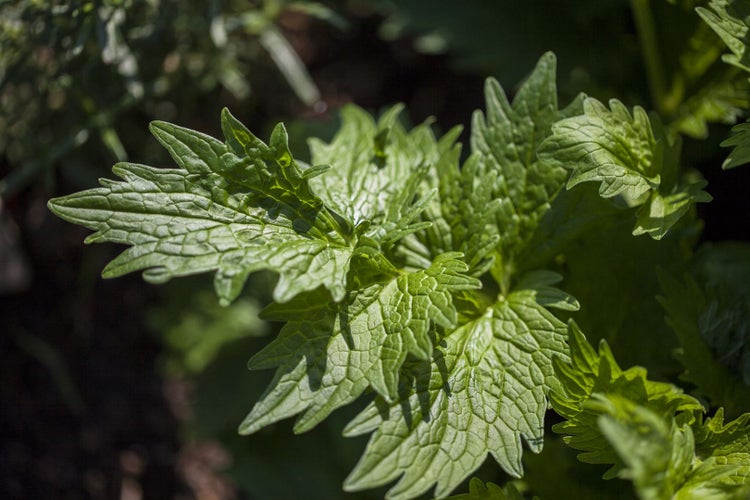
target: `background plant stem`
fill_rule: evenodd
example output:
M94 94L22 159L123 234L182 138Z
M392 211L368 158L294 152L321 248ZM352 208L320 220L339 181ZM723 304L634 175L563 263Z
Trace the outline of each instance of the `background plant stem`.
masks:
M656 29L649 0L631 0L631 5L647 76L653 107L663 116L668 115L667 104L667 83L656 34Z

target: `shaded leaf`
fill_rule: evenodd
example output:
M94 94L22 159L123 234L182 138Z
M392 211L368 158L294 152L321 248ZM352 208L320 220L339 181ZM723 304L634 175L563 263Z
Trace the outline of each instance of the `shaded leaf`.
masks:
M446 500L522 500L523 497L516 487L511 483L501 487L491 482L483 483L479 478L472 478L469 484L469 493L454 495L446 498Z
M748 26L748 16L750 12L750 4L743 0L712 0L708 3L709 8L697 7L696 10L703 19L721 38L733 54L723 56L725 61L746 71L750 71L750 54L747 49L749 40Z
M588 403L599 394L627 399L631 403L642 406L658 415L671 417L674 413L704 409L698 401L671 384L648 380L644 368L633 367L623 371L616 362L606 343L601 342L598 353L591 347L575 324L571 323L569 339L571 362L555 361L555 370L563 390L552 392L551 397L552 408L567 421L554 425L553 430L564 435L565 442L573 448L583 452L578 457L582 462L614 465L605 475L607 479L618 474L623 464L617 453L599 427L599 418L604 411L604 407Z
M725 407L730 416L734 417L744 412L750 411L750 386L742 380L743 361L742 354L744 348L747 353L746 341L736 335L742 335L746 329L745 323L736 321L738 310L734 308L719 307L719 302L709 298L694 279L687 278L685 282L681 282L665 273L659 273L664 296L658 297L667 314L667 322L679 340L680 348L676 355L685 369L681 377L695 385L695 392L709 400L713 405ZM738 363L734 368L720 360L728 353L716 351L708 341L717 345L724 344L724 351L728 349L730 354L739 354Z
M724 419L724 408L719 408L712 418L707 419L702 424L700 416L695 430L696 456L705 463L711 463L717 467L724 466L725 470L722 476L722 482L729 485L737 485L750 484L750 413L745 413L736 419L725 424Z
M489 308L480 316L446 335L436 348L432 361L410 364L411 382L400 385L398 401L390 405L379 398L348 425L345 432L349 436L375 431L361 460L344 485L347 490L357 490L381 485L401 477L388 494L393 498L412 498L437 484L435 494L440 497L447 494L481 464L489 452L506 472L517 477L522 476L521 455L521 438L525 440L533 452L541 450L547 390L555 384L551 362L553 355L566 359L565 326L536 302L534 290L519 290Z
M641 207L633 234L648 234L655 239L661 239L688 210L693 203L710 201L711 197L701 189L706 185L697 172L681 178L679 166L680 139L670 138L658 122L652 123L644 110L636 105L632 113L618 100L610 100L610 109L595 99L585 99L583 115L562 120L554 125L552 134L540 148L540 157L554 165L572 170L567 185L568 189L584 182L600 182L599 193L603 198L613 198L628 207Z
M503 266L511 265L515 256L519 255L536 228L542 215L549 209L550 202L566 181L567 173L560 165L551 163L537 157L537 148L550 135L552 125L563 118L573 116L581 112L582 95L563 110L558 109L556 82L556 57L551 53L546 53L539 61L535 69L519 89L511 103L497 81L490 79L485 84L486 109L484 113L478 111L473 115L471 142L472 153L479 157L476 175L483 177L483 182L491 184L491 197L500 200L500 206L496 214L496 223L500 237L499 250Z
M688 425L678 426L673 418L667 418L643 406L634 403L628 399L613 395L595 395L590 407L602 413L598 419L599 428L622 462L622 468L617 474L620 478L632 480L640 498L647 500L655 500L673 497L685 480L690 470L693 457L694 440L692 431Z
M295 427L296 432L302 432L316 425L335 409L357 399L369 386L388 401L396 398L400 369L409 354L418 359L430 359L433 349L431 333L436 324L447 329L454 327L458 318L450 293L479 287L478 281L461 274L467 270L456 254L445 254L426 270L402 274L385 283L373 285L354 294L337 307L302 296L288 304L271 306L266 316L289 319L278 338L253 357L250 364L252 368L279 367L273 381L240 427L240 433L250 434L275 421L303 412Z
M276 128L269 147L250 133L225 110L221 121L228 140L226 144L196 131L161 122L152 124L153 133L172 155L180 169L163 169L128 163L117 164L113 170L123 181L101 180L102 187L50 200L49 208L62 218L95 230L86 242L115 242L132 245L106 266L104 277L114 277L144 269L144 279L158 283L179 276L215 271L215 289L225 304L235 300L250 272L262 269L273 270L281 275L273 295L278 301L286 301L298 293L325 286L336 300L342 300L346 287L346 275L352 251L337 222L311 190L301 170L289 155L283 125Z
M728 170L745 164L750 163L750 123L747 122L739 124L732 128L733 135L721 143L721 146L728 147L734 146L734 148L722 165L723 169Z

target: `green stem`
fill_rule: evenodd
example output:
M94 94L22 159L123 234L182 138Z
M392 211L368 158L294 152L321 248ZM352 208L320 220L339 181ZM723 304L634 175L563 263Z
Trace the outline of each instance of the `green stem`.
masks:
M667 83L658 43L655 24L650 6L650 0L631 0L631 4L648 80L652 101L657 111L664 116L667 112Z
M289 42L273 24L269 24L260 36L260 42L270 55L300 100L308 106L314 106L321 101L321 94L302 61Z

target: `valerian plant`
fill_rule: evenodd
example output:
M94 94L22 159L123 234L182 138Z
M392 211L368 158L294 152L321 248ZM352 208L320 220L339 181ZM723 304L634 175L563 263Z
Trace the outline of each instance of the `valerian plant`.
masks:
M679 343L685 379L697 389L691 394L668 382L650 380L644 367L620 368L605 340L596 352L571 318L587 307L563 289L576 278L577 241L607 242L617 221L626 220L630 239L649 238L657 249L671 241L689 248L696 223L695 204L711 201L701 175L680 160L681 137L658 117L614 100L606 104L582 94L563 107L557 101L555 57L547 52L511 100L495 80L486 81L484 110L473 115L469 154L463 162L456 128L438 138L427 122L408 131L398 120L398 105L376 119L355 105L342 108L342 126L331 142L310 139L310 165L294 159L282 123L264 143L226 110L221 115L223 141L170 123L153 122L151 131L172 156L177 169L120 163L112 170L121 180L101 180L101 187L50 200L49 208L60 217L94 230L87 242L112 242L130 245L102 272L106 278L141 270L147 281L159 283L181 276L213 271L215 289L222 304L232 304L253 272L267 270L278 274L272 302L261 316L284 324L277 338L250 359L250 369L276 369L271 383L240 426L240 434L251 434L281 419L296 416L295 433L312 429L335 410L364 397L371 403L344 428L344 435L372 434L362 457L343 485L348 492L390 484L389 498L414 498L433 488L436 497L446 497L491 455L508 476L523 478L523 447L536 454L543 449L545 412L551 407L563 420L553 428L584 462L610 465L604 478L627 478L641 498L743 498L750 489L749 317L747 282L721 280L749 269L748 247L705 249L693 261L694 274L683 279L661 270L662 302ZM463 498L521 498L522 489L511 483L501 487L474 479ZM712 2L713 12L701 11L712 27L729 15L721 2ZM730 158L730 167L739 162L737 149ZM654 278L658 269L642 264Z

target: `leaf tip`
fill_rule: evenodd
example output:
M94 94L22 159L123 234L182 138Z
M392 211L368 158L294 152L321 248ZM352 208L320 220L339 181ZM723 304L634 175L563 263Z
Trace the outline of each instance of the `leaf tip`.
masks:
M239 435L243 436L247 436L253 434L261 428L257 423L252 411L242 422L239 426L237 431Z
M49 211L58 217L62 217L61 207L61 203L62 197L53 198L48 201L46 205Z
M171 124L168 122L160 120L155 120L150 122L148 127L150 132L158 139L166 132L166 130Z
M553 70L556 69L557 59L555 53L551 51L546 51L540 58L536 66L550 66Z

